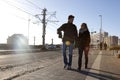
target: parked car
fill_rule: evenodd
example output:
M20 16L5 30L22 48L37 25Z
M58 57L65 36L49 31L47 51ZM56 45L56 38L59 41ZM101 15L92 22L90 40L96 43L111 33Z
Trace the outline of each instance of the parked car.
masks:
M50 44L52 45L46 45L46 49L56 49L56 45Z

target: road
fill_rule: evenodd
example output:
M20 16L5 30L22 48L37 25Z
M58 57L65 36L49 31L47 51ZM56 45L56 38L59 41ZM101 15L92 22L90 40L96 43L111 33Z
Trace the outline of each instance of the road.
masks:
M27 53L17 53L4 55L0 55L0 80L5 79L9 79L11 78L12 80L12 77L23 74L34 71L34 70L38 70L39 68L43 67L43 64L47 64L49 61L54 59L55 58L59 57L61 55L60 51L57 52L51 51L47 52L43 52Z
M63 69L62 55L60 50L58 51L52 51L40 52L22 53L17 53L4 55L0 55L0 80L100 80L98 79L105 80L119 80L120 78L120 77L117 76L120 76L120 68L118 68L119 65L114 64L115 65L117 66L112 66L112 67L107 65L108 64L113 65L113 62L114 62L113 58L116 60L111 53L95 50L91 50L89 54L89 69L84 69L84 60L83 58L83 63L82 70L83 71L79 72L75 69L77 69L77 61L78 57L77 50L74 50L73 59L72 70L67 70ZM106 62L106 61L108 57L110 58L106 65ZM118 62L116 63L120 63L118 59ZM111 62L112 60L112 63L109 62ZM110 70L113 69L115 70ZM84 59L84 56L83 57ZM116 69L117 68L119 69Z

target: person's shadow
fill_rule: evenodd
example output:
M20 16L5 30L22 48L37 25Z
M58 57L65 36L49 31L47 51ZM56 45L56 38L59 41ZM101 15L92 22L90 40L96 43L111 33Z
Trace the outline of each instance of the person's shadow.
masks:
M79 71L76 69L72 68L71 71L73 71L83 74L87 76L93 77L97 79L104 80L120 80L120 74L115 73L101 70L90 68L87 69L89 70L83 70ZM100 73L90 72L89 71L90 69L93 70L99 71ZM102 72L103 73L101 73L101 72ZM119 77L118 78L118 76L119 76Z

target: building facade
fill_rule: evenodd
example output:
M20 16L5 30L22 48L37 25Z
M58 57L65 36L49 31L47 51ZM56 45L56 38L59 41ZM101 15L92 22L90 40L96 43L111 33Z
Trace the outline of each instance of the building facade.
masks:
M20 34L13 34L13 35L8 37L7 41L7 45L8 44L10 48L17 49L22 49L27 48L28 44L28 40L27 39L24 35Z
M97 47L98 49L101 42L104 43L102 44L106 43L108 47L113 46L117 46L119 42L120 45L119 40L120 39L116 36L110 36L109 37L108 32L104 32L101 34L102 36L101 40L103 41L100 42L100 33L97 33L93 35L91 35L92 39L91 40L91 44Z

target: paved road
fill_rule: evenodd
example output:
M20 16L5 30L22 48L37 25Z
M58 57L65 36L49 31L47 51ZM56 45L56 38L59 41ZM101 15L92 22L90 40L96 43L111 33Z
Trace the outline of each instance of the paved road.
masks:
M91 50L89 56L89 66L88 64L89 69L84 69L84 60L83 58L83 62L82 71L80 72L77 71L77 63L78 57L77 50L74 50L73 60L72 69L73 70L69 70L63 69L63 64L61 55L61 51L53 51L45 52L31 53L11 55L4 55L0 56L0 80L6 79L9 80L100 80L120 80L120 59L119 59L115 56L112 55L110 51L103 51ZM8 65L8 63L11 63L11 65ZM84 58L84 56L82 57Z
M16 76L31 72L33 72L40 69L44 64L48 65L49 61L52 60L53 60L58 57L61 56L61 51L56 51L58 52L54 51L50 51L48 52L44 52L28 53L16 53L12 54L10 53L6 55L0 55L0 80L7 79L11 79Z

